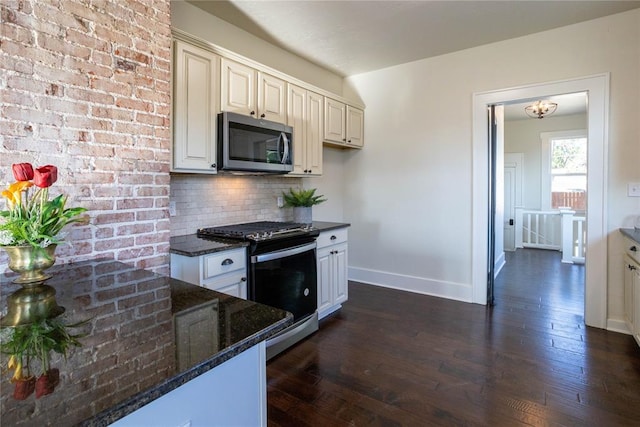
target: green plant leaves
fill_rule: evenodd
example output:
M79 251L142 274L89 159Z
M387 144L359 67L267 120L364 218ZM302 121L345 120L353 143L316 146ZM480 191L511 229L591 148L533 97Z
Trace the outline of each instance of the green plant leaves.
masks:
M316 189L301 189L295 190L292 188L290 188L288 193L282 192L285 202L285 206L292 207L308 207L319 204L327 200L328 199L323 199L323 195L315 196Z

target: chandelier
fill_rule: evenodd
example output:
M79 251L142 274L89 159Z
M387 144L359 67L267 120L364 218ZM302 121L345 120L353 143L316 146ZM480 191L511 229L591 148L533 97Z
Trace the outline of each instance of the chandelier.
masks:
M543 100L539 100L532 104L525 107L525 111L528 116L534 118L541 119L544 117L554 113L557 108L557 104L549 101Z

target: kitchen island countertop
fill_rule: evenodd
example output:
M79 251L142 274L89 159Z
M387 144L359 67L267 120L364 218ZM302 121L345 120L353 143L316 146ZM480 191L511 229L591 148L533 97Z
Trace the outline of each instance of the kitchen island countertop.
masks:
M76 425L103 426L114 422L274 335L292 323L294 317L288 312L206 289L109 259L102 259L55 266L47 271L54 275L45 283L56 289L56 302L66 310L62 316L68 323L89 320L73 333L82 332L88 334L80 340L82 347L70 349L66 362L58 353L52 353L52 367L60 369L60 382L52 394L36 399L33 394L25 400L15 400L9 372L4 371L0 379L0 402L3 425ZM186 339L206 340L207 351L195 358L181 358L181 342L190 329L177 330L178 318L193 313L204 306L213 311L210 333ZM21 287L12 283L15 274L0 274L1 307L3 316L7 313L7 296ZM7 356L2 354L0 361L6 367Z

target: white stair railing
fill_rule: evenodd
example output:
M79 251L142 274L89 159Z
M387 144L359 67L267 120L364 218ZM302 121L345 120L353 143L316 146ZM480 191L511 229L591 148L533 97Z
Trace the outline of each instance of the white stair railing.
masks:
M516 207L515 225L516 229L516 248L535 248L562 251L562 263L584 263L586 251L586 218L582 216L575 216L576 211L566 208L560 208L560 210L550 211L527 210L520 207Z

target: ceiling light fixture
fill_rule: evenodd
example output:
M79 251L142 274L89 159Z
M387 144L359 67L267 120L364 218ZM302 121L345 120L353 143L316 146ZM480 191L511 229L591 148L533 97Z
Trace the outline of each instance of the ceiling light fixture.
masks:
M553 114L557 108L557 104L549 101L541 100L525 107L525 111L528 116L534 118L541 119L546 116Z

